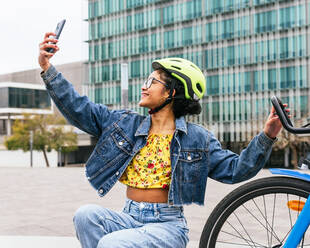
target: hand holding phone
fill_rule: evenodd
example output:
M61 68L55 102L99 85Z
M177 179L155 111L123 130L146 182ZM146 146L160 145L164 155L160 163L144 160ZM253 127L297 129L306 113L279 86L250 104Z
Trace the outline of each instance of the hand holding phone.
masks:
M59 38L63 28L66 21L65 19L61 21L57 24L57 26L55 32L54 32L56 36L50 36L50 38L60 39ZM46 48L45 50L50 53L54 53L54 49L52 48Z

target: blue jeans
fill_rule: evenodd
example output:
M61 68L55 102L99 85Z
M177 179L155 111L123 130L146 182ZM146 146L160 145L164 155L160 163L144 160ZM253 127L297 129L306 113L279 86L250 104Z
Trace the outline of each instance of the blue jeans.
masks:
M188 230L186 220L183 214L183 207L170 206L164 203L158 203L136 202L127 198L123 211L119 213L97 205L86 205L79 208L75 214L74 221L77 236L83 248L123 248L127 247L134 248L185 248L188 242Z

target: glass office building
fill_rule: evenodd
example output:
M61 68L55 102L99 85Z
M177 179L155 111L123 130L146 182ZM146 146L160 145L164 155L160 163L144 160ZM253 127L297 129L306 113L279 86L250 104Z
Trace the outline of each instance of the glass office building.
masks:
M294 119L309 115L309 49L310 0L287 1L263 0L178 0L174 1L154 0L88 0L89 46L89 80L84 86L85 91L93 101L109 105L114 108L120 108L121 97L120 78L121 63L129 63L129 107L143 114L145 110L139 108L137 104L140 98L141 85L151 71L151 61L157 58L177 56L191 60L203 70L207 83L207 91L202 101L203 111L199 116L188 118L192 121L198 122L214 132L221 141L241 142L247 141L262 129L270 109L270 97L275 94L289 104Z
M47 92L44 85L32 84L27 83L9 82L0 82L0 135L6 134L7 136L11 136L11 128L12 120L19 118L24 114L53 114L53 108L51 103L51 99Z

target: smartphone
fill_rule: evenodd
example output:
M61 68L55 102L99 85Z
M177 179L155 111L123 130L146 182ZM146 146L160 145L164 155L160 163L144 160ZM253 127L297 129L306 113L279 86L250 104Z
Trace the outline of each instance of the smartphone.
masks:
M60 39L59 38L63 28L66 21L65 19L61 21L57 24L57 25L56 29L54 33L57 35L55 36L50 36L50 38ZM46 51L50 53L54 53L54 49L52 48L47 48ZM50 43L53 44L55 43Z

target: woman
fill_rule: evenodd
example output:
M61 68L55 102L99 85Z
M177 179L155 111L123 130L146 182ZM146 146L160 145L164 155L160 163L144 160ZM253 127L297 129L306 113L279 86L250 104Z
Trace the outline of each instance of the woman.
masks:
M74 222L78 239L83 247L165 247L178 248L185 247L188 242L188 231L182 205L194 203L203 205L207 177L226 183L236 183L251 178L262 168L269 157L272 145L281 128L281 123L272 109L263 131L252 140L246 149L241 152L240 156L228 150L223 150L218 140L203 127L185 121L184 116L188 114L199 114L201 110L199 101L203 96L206 87L205 78L200 69L190 61L178 58L156 60L151 64L154 70L143 85L139 105L149 109L149 116L145 117L131 111L123 110L108 110L107 106L91 103L87 97L79 96L68 81L48 61L54 54L46 52L46 48L53 48L58 51L57 40L48 37L54 33L47 33L40 47L39 64L43 70L42 77L49 93L56 105L71 124L98 138L98 142L86 165L86 175L92 185L103 197L118 180L127 185L127 197L125 206L122 212L118 213L100 206L92 205L83 206L75 213Z

